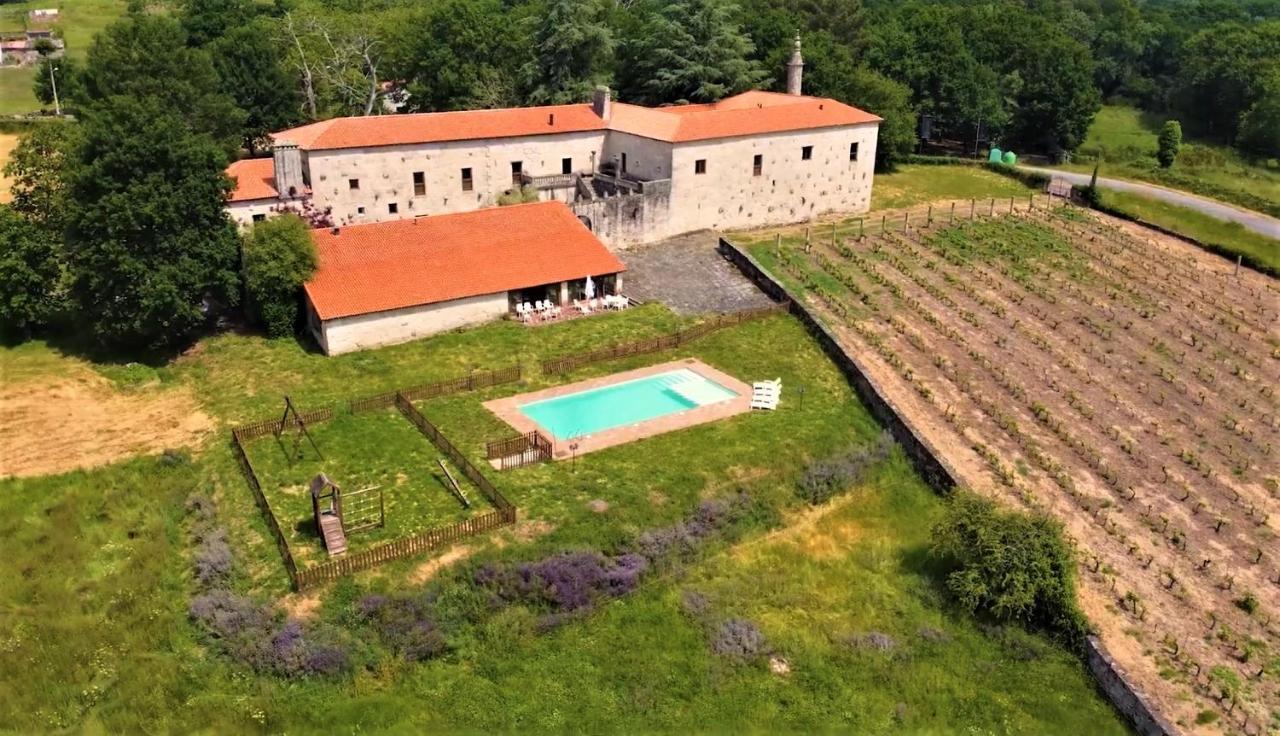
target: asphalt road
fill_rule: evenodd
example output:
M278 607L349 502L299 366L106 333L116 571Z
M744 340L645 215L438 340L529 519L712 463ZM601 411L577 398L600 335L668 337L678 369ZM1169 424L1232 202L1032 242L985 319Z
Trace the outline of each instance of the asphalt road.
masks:
M1155 185L1138 182L1099 177L1098 186L1105 188L1134 193L1192 209L1216 218L1239 223L1246 228L1273 238L1280 239L1280 220L1260 213L1239 208L1196 195ZM1092 175L1037 167L1019 166L1023 170L1037 172L1065 179L1074 185L1088 185Z

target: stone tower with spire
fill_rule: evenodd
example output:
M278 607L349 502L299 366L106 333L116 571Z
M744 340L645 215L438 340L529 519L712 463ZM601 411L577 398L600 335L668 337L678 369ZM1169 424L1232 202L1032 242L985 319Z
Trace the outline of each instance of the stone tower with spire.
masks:
M802 94L802 79L804 63L801 52L801 42L799 33L797 32L794 43L794 49L791 58L787 64L787 94L798 96Z

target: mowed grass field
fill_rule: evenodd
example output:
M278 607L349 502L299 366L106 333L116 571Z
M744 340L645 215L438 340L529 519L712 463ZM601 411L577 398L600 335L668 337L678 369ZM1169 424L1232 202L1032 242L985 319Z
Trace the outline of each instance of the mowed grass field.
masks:
M797 499L793 484L809 461L876 438L880 428L795 319L782 315L716 333L673 352L590 366L554 382L570 381L676 357L697 357L744 380L781 376L790 393L776 413L754 413L594 453L581 459L491 475L521 512L516 528L467 541L452 552L453 567L431 568L431 556L389 564L303 597L285 595L281 562L222 437L180 456L141 458L67 475L0 482L10 512L0 519L0 601L0 721L19 731L70 729L113 732L199 730L244 732L392 730L565 732L796 730L1046 732L1124 733L1076 657L1037 635L979 624L950 606L928 552L930 528L945 507L897 452L826 506L808 507ZM447 610L482 562L520 562L567 550L614 550L642 532L686 518L699 502L742 489L759 509L735 536L714 540L683 565L644 577L637 591L542 634L531 611L518 606L479 620L456 621L446 630L449 652L427 663L409 664L371 640L355 675L287 681L248 670L211 648L186 617L193 585L183 502L192 491L213 495L237 557L233 587L337 627L354 627L353 606L364 594L430 591ZM318 357L293 341L225 335L160 370L120 365L102 370L120 389L143 395L165 384L189 385L221 424L274 414L285 391L304 407L494 366L667 331L687 320L652 306L536 330L505 323L336 359ZM531 368L525 382L418 403L420 409L475 460L501 423L483 411L482 401L552 383ZM756 622L790 670L781 674L762 661L738 663L713 653L705 625L684 604L692 593L706 598L709 619L745 618ZM67 360L45 345L31 344L0 355L0 364L31 381ZM858 646L872 632L888 636L889 646Z
M94 36L124 13L127 7L127 0L65 0L61 2L49 2L45 0L27 0L21 2L0 5L0 33L12 33L25 31L28 11L39 8L59 8L60 18L52 27L66 42L67 55L74 59L83 59ZM39 109L40 105L32 90L35 68L2 67L0 71L0 116L31 112Z
M900 165L896 172L876 175L872 196L871 211L909 208L936 201L975 199L982 201L994 198L1024 197L1039 190L1028 187L1016 180L976 166Z
M1116 178L1141 180L1192 192L1280 217L1280 165L1249 161L1229 147L1197 140L1187 130L1179 157L1171 169L1160 169L1155 158L1158 132L1164 118L1130 107L1109 105L1102 108L1094 119L1085 142L1076 152L1077 162L1065 168L1088 173L1100 162L1100 175Z

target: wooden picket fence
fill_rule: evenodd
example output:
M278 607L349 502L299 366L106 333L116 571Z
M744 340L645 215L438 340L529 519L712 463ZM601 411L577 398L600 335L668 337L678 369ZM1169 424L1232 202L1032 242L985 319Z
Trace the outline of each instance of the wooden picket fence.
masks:
M413 536L400 538L366 550L336 558L330 561L296 571L292 576L295 589L301 591L359 571L369 569L388 562L412 556L447 545L474 535L499 528L515 522L516 512L514 506L487 512L446 526L436 528Z
M564 375L582 366L598 362L673 349L711 333L747 322L758 320L788 310L786 304L775 304L764 307L721 315L670 334L642 340L613 344L593 351L554 358L542 361L541 367L545 375Z
M457 466L468 479L472 481L491 504L500 511L509 511L513 522L515 508L493 485L483 473L464 455L431 423L422 415L404 395L400 393L395 400L397 407L431 442Z
M232 432L239 440L244 441L279 433L282 427L282 419L278 418L259 421L233 428ZM333 410L330 406L318 409L300 413L301 420L308 425L329 420L333 418ZM291 426L296 426L297 419L292 417L288 420Z
M551 460L554 450L554 444L551 439L536 430L528 433L505 439L486 443L486 457L490 460L498 460L502 471Z
M282 557L286 571L295 589L298 589L298 569L290 551L287 540L263 492L255 471L243 446L242 439L245 435L238 429L233 429L231 433L232 448L242 472ZM258 424L248 426L251 431L259 431ZM267 432L263 432L254 436L261 436ZM304 416L304 421L308 421Z
M409 401L424 400L454 393L479 389L519 381L522 376L522 368L518 365L504 368L470 373L468 375L393 391L373 396L348 401L349 410L354 414L394 406L397 395L404 395Z

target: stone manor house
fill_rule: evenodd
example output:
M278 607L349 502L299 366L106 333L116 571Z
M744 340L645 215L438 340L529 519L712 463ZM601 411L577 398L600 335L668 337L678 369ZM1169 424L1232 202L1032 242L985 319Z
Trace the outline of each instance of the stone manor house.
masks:
M789 66L788 93L751 91L712 103L650 108L613 101L607 88L598 88L591 103L522 108L328 119L274 134L273 158L239 160L227 171L238 183L228 207L233 218L244 225L309 199L310 206L330 210L334 225L343 226L462 212L496 205L499 195L514 188L533 188L541 200L561 200L605 243L614 247L651 241L703 228L738 228L803 221L828 211L862 211L869 207L880 118L834 100L800 95L802 64L798 43Z
M312 231L320 264L305 288L307 325L322 350L330 355L409 340L510 315L525 322L569 318L619 306L626 267L610 249L701 229L741 228L803 221L830 211L862 212L870 206L879 117L833 100L800 95L803 62L798 42L788 68L788 93L751 91L713 103L649 108L612 101L608 88L597 89L590 103L511 109L339 118L274 133L272 157L237 161L227 171L236 184L227 209L242 227L282 211L327 210L334 226ZM533 201L499 208L499 196L514 191Z

